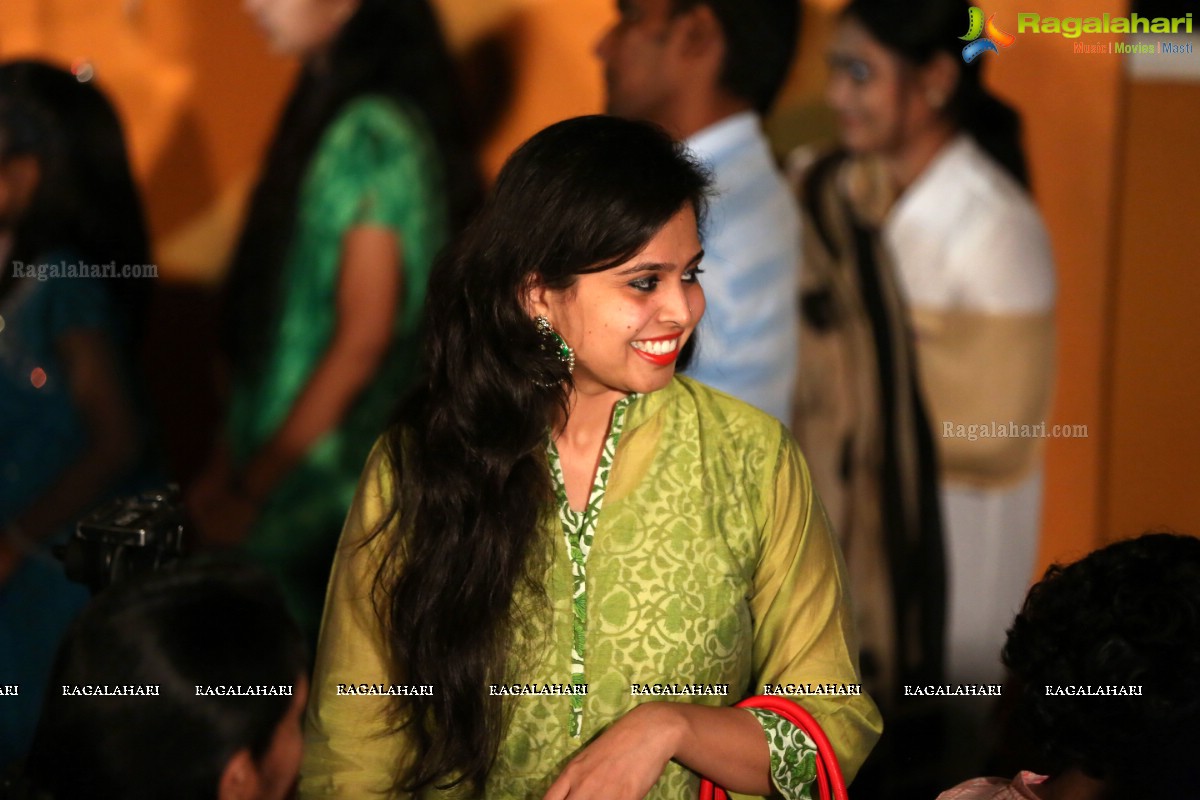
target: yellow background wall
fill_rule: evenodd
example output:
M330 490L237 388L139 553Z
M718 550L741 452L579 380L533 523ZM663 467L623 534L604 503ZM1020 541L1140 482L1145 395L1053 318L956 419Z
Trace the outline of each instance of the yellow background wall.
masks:
M1152 523L1200 532L1200 494L1192 491L1198 473L1190 457L1200 443L1200 429L1189 399L1200 394L1200 340L1189 324L1199 301L1193 226L1200 208L1195 139L1200 110L1195 88L1146 87L1125 91L1121 58L1073 55L1069 41L1055 36L1023 35L1011 49L987 56L991 84L1023 112L1037 200L1050 229L1059 267L1059 380L1052 423L1087 424L1089 438L1049 442L1043 561L1072 558L1118 535L1131 534ZM161 275L168 282L216 283L263 149L295 67L272 56L236 0L96 0L5 0L0 57L35 56L66 62L86 57L123 113L147 203ZM512 147L550 121L601 109L600 69L590 50L615 13L612 0L439 0L444 25L454 48L487 79L509 78L511 95L486 143L484 169L493 174ZM802 55L784 97L780 117L816 104L823 78L822 42L837 2L810 2ZM1042 15L1127 14L1127 2L1099 0L1037 0ZM984 1L1002 27L1015 33L1015 13L1030 6L1009 0Z

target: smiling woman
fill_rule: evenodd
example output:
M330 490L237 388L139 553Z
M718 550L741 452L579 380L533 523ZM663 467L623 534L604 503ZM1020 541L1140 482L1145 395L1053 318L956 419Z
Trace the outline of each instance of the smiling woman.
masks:
M707 178L659 128L611 117L584 117L555 124L521 146L505 167L484 210L432 273L421 387L368 462L337 553L322 629L302 772L301 797L358 797L388 791L407 797L694 799L701 774L748 795L809 796L800 755L812 747L801 732L775 714L728 707L764 683L859 683L841 563L797 446L779 422L741 402L674 373L693 347L692 333L704 310L697 222L705 210ZM873 703L862 695L803 699L825 728L851 776L868 752L881 726ZM338 698L339 683L432 685L432 694ZM635 686L700 686L672 703Z
M612 392L615 398L633 392L645 393L664 387L673 376L676 359L690 339L705 309L705 300L698 279L701 251L694 208L689 203L672 217L626 267L579 275L574 284L563 290L552 289L534 278L526 304L537 316L544 316L568 343L574 342L579 367L574 374L575 392L597 397Z

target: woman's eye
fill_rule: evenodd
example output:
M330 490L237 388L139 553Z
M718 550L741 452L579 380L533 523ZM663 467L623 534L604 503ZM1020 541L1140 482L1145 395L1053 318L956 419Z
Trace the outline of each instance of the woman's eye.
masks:
M861 85L869 82L873 76L873 72L870 66L863 60L846 56L830 56L829 65L832 71L844 74L850 78L853 83Z
M699 267L694 267L685 271L681 277L681 280L686 283L694 283L698 282L698 276L703 274L704 270Z
M630 281L628 285L639 291L646 292L652 291L656 288L659 279L656 277L645 277Z

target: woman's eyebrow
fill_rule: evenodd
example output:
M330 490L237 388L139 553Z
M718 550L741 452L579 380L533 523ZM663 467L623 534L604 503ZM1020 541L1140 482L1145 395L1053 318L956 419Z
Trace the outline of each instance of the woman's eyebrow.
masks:
M661 262L640 262L616 273L623 276L639 272L658 272L667 271L673 269L675 265L671 263ZM685 264L685 268L693 266L701 260L705 252L701 250Z

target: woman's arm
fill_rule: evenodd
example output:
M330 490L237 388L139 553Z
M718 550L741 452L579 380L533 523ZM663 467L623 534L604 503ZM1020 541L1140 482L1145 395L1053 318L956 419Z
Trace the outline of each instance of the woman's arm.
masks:
M946 255L949 280L959 289L951 307L914 303L911 313L917 340L918 367L943 476L953 481L980 486L1013 485L1036 466L1045 441L1036 431L1049 415L1055 374L1055 270L1048 236L1035 207L1023 196L976 219L954 240ZM975 436L967 427L991 421L1014 431L1007 436Z
M731 791L762 796L771 795L769 752L763 728L749 712L735 708L716 708L681 702L650 702L632 709L569 762L545 796L545 800L604 798L608 800L641 800L659 778L668 761L674 760Z
M37 539L47 536L89 510L134 462L142 448L140 433L129 399L120 382L121 372L111 339L101 330L88 328L67 331L58 336L55 343L65 370L72 401L82 417L87 437L87 448L52 484L17 517L14 525L25 539Z
M390 344L402 286L401 245L395 233L384 226L363 226L351 228L343 239L336 300L337 320L332 340L278 432L248 463L241 476L242 488L252 498L264 498L281 478L296 465L319 438L336 427L360 392L372 380Z
M336 428L359 393L373 378L390 345L402 289L401 244L393 230L379 225L361 225L351 228L343 239L336 300L337 318L333 337L279 430L249 461L231 485L232 474L228 478L204 476L197 484L205 491L192 497L199 524L209 540L233 545L247 534L257 508L277 484L324 434Z
M752 693L763 693L764 685L835 685L848 693L788 697L806 709L820 725L833 747L848 784L874 746L883 726L876 704L862 691L858 662L859 646L842 555L797 444L782 428L779 455L759 484L774 488L768 495L761 548L750 605L755 630L752 659L755 682ZM788 755L797 756L801 745L810 746L790 723L777 717L778 725L770 740L782 772L773 774L777 788L787 797L795 797L784 784L798 784L797 775L787 774ZM788 737L788 752L775 751Z
M387 655L384 629L376 612L371 591L385 541L384 535L362 544L382 519L391 497L388 462L382 444L377 444L369 456L336 551L325 606L305 722L305 741L298 796L303 800L350 800L384 796L393 782L407 750L405 733L391 731L388 719L391 696L348 694L338 686L389 685L395 680Z

